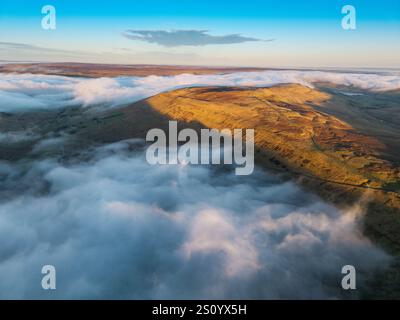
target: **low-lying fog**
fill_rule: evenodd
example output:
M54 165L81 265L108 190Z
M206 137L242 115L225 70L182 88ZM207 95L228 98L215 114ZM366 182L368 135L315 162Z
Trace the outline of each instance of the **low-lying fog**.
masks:
M270 71L209 75L198 75L184 74L172 76L122 77L89 79L85 78L24 74L0 74L0 112L15 112L36 109L52 109L69 106L81 105L86 106L103 104L108 107L136 101L166 91L182 87L215 85L216 86L256 86L260 87L286 83L297 83L312 87L315 82L325 82L374 91L384 91L400 89L400 75L394 75L328 72L316 71Z
M14 163L0 161L0 298L183 298L335 298L348 297L341 288L342 266L350 264L357 268L357 285L361 288L377 268L386 266L390 259L360 234L358 226L363 213L361 205L341 212L289 182L283 182L268 173L258 172L249 177L235 176L233 171L201 166L150 166L145 160L141 142L133 140L118 143L87 151L82 155L86 160L76 159L69 164L62 164L56 159L27 160ZM49 264L55 266L57 271L57 290L45 292L41 287L41 267Z
M332 298L349 297L340 287L343 265L354 265L357 270L357 284L360 288L378 267L384 267L390 258L361 235L359 226L363 213L362 204L342 212L290 183L264 172L255 172L251 177L235 176L233 172L202 166L149 166L141 150L131 151L130 145L141 146L141 141L127 141L87 151L69 164L41 153L44 148L62 145L65 136L56 141L39 141L32 150L36 156L12 162L0 161L0 298L295 298ZM262 72L198 76L194 75L105 78L91 79L41 75L0 75L0 112L18 112L37 109L51 109L75 105L84 106L102 105L107 107L135 101L173 88L200 85L265 86L281 83L300 83L311 86L313 82L326 81L373 91L400 89L400 76L391 75L356 74L310 71L266 71ZM45 292L41 287L41 267L50 264L57 269L57 290ZM0 126L0 143L12 144L33 139L32 133L27 131L3 132Z

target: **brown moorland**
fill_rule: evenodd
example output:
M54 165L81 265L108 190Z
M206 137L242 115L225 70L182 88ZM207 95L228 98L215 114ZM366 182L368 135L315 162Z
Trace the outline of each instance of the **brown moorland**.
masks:
M4 130L14 131L31 129L38 132L40 137L49 133L60 135L66 134L70 137L62 148L63 156L71 157L93 144L109 143L131 138L145 138L147 131L153 128L168 130L168 120L178 120L180 130L187 127L196 129L207 128L225 129L246 128L255 129L256 164L281 174L282 178L293 179L298 183L340 207L345 207L360 204L365 207L364 232L371 238L395 255L400 257L400 146L398 142L400 138L400 92L373 93L365 91L356 96L342 94L343 89L352 92L353 88L344 88L318 83L315 89L295 84L288 84L268 88L200 87L181 89L159 94L130 105L108 109L95 109L78 107L55 111L29 112L21 114L0 114L0 124ZM27 157L35 143L29 142L14 145L0 144L0 159L17 160ZM398 262L387 278L380 281L382 290L395 290L388 282L399 282ZM391 296L390 292L381 295Z
M266 69L259 68L243 67L209 67L162 65L124 65L81 63L7 63L0 66L0 73L17 73L21 74L26 73L82 77L93 78L104 77L127 76L147 76L151 75L162 76L171 76L185 73L198 75L205 74L219 74L237 72L261 71Z
M347 105L352 101L328 90L319 90L293 84L276 86L271 88L197 88L183 89L161 94L148 99L147 103L155 110L171 119L182 121L186 123L199 122L205 127L221 129L254 128L257 157L257 163L267 168L272 168L298 178L299 182L316 192L324 198L338 205L351 205L363 199L368 209L365 221L366 232L382 243L388 244L398 252L400 248L400 183L399 146L392 143L400 138L400 125L388 127L383 118L370 125L367 120L371 113L363 109L364 115L358 114L353 122L355 110ZM391 127L395 130L389 135L378 135L383 131L389 131ZM375 111L378 117L388 110ZM399 94L391 93L399 102ZM364 105L370 107L374 100ZM397 121L393 116L389 121ZM390 112L385 119L390 117Z

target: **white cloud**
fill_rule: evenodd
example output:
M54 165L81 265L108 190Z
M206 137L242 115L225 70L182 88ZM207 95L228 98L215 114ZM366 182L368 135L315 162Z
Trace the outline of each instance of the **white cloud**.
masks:
M360 211L340 211L301 190L292 183L283 183L275 177L261 172L251 177L238 177L228 172L215 172L205 166L151 166L146 163L144 153L132 153L128 146L139 141L127 141L92 150L92 160L83 163L77 159L67 166L49 158L28 163L0 163L0 194L7 192L8 197L0 197L0 298L239 298L339 298L343 292L340 288L341 267L346 264L353 264L358 272L358 284L362 287L366 277L389 261L389 257L360 235L357 228ZM50 293L40 289L41 266L52 263L57 269L57 290Z
M31 132L15 131L11 131L7 132L0 132L0 143L13 143L24 142L33 140L37 139L38 136Z
M213 252L224 255L226 258L225 272L227 276L235 276L240 274L257 271L260 267L258 260L256 249L249 238L249 234L244 234L238 231L228 215L215 209L207 209L199 212L192 223L188 241L184 244L183 249L186 256L188 258L197 253L208 253Z
M59 76L2 74L0 78L0 112L8 112L33 109L51 109L75 105L81 105L85 106L98 105L105 107L111 107L122 104L137 101L165 91L183 87L216 85L217 86L254 86L261 87L284 83L297 83L312 87L315 82L328 82L340 85L353 86L362 89L374 91L384 91L400 89L400 75L394 75L326 72L316 71L274 71L269 71L225 74L213 75L198 75L184 74L173 76L124 77L91 79Z

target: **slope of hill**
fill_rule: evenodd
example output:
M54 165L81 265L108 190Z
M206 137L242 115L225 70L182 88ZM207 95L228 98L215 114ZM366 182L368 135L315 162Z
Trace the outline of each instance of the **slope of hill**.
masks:
M394 138L400 138L400 129L387 136L370 135L380 128L374 124L362 126L361 112L354 121L356 129L351 122L351 108L339 115L339 111L346 106L342 97L334 94L297 85L282 85L271 88L194 88L184 89L158 95L147 100L151 107L169 118L187 122L198 122L208 128L254 128L258 163L270 169L272 165L279 170L300 178L301 183L309 187L326 199L340 205L351 204L363 198L369 208L365 222L367 231L382 242L388 242L399 251L400 245L400 169L398 159L398 150L392 142ZM363 104L367 109L375 101ZM379 121L381 127L388 129L384 122ZM364 114L367 120L370 115L366 110ZM392 122L397 120L392 116ZM339 116L334 116L335 111Z
M68 137L62 148L62 155L68 156L95 143L108 143L130 138L145 138L147 131L153 128L168 129L168 119L178 120L180 129L187 127L198 129L203 128L250 128L255 129L256 163L266 168L275 170L284 177L292 178L317 193L323 198L336 204L345 206L361 202L366 206L365 232L396 253L400 253L400 175L399 156L400 122L398 117L390 115L390 111L399 111L399 92L373 93L363 92L364 96L342 95L340 87L324 86L317 89L291 84L265 88L203 87L181 89L160 94L124 107L102 110L87 108L69 108L58 111L48 111L1 115L0 120L3 129L7 131L20 130L21 123L27 128L36 128L38 136L45 136ZM8 145L0 142L0 159L21 159L31 151L35 143L22 141L18 144ZM61 151L55 143L55 152Z

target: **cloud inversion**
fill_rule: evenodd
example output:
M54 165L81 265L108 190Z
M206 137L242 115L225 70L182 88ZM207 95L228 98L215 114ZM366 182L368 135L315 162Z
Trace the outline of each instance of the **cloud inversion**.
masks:
M28 158L16 162L0 161L0 298L125 298L129 299L162 298L254 299L259 298L337 298L346 297L340 286L342 265L352 264L357 268L357 285L362 286L370 275L390 261L389 257L360 234L358 227L362 206L340 211L294 185L280 181L277 177L261 172L248 177L238 177L228 171L219 171L209 167L190 166L150 166L133 140L84 151L66 163L51 154L73 140L73 135L45 136L34 127L6 133L0 126L0 145L6 142L8 150L12 150L12 144L32 140L33 149ZM265 71L216 75L192 75L102 78L94 79L41 75L1 75L0 80L0 112L15 112L37 108L52 109L69 106L114 107L119 104L132 102L177 87L210 85L265 86L281 83L300 83L311 86L313 82L325 81L379 91L400 88L400 76L300 71ZM40 289L41 266L52 263L57 269L57 291L50 293Z
M125 141L87 152L83 156L91 155L88 161L78 157L69 166L53 158L45 158L28 163L0 162L0 298L60 299L65 298L177 299L338 298L347 296L340 286L342 265L353 264L357 270L357 284L362 288L366 278L378 268L385 267L391 259L361 235L357 227L362 208L358 207L341 212L291 183L284 183L274 176L260 172L250 177L239 177L228 171L220 172L204 166L149 166L140 150L132 151L141 142ZM57 268L57 290L50 292L40 289L41 267L48 263ZM59 141L54 148L59 148L63 141ZM41 141L42 146L49 143Z
M194 86L246 86L265 87L285 83L296 83L311 87L316 82L327 82L340 85L350 86L373 91L387 91L400 89L400 75L391 75L332 72L283 70L279 71L247 72L226 74L204 75L183 74L171 76L123 77L90 79L47 75L13 74L2 74L0 78L0 112L15 112L33 109L53 109L77 105L87 106L100 105L107 107L111 107L140 100L162 92L179 88Z

